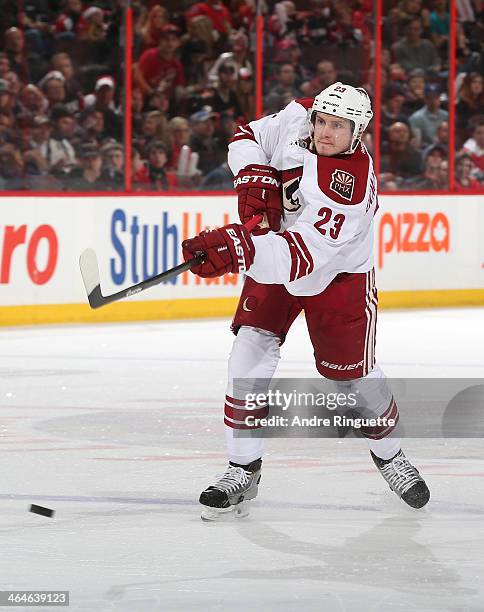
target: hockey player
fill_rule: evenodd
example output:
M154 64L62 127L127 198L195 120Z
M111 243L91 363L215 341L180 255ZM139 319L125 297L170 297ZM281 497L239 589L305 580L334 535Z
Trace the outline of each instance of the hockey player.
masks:
M250 234L242 224L231 224L199 235L183 242L184 259L189 259L202 250L206 260L191 271L203 277L217 276L231 271L247 274L232 328L236 335L228 364L228 381L224 415L229 463L225 473L201 494L202 518L216 519L220 512L235 510L243 516L242 503L256 497L261 473L263 442L262 438L236 437L237 430L248 430L245 379L272 379L280 356L280 347L295 317L304 310L319 373L349 391L365 393L373 415L396 424L361 429L369 444L372 459L391 489L411 507L420 508L428 502L430 494L425 482L401 450L398 429L398 409L381 370L375 361L375 339L377 300L373 262L373 219L378 208L377 189L372 160L361 139L373 115L369 98L364 90L337 82L312 99L295 100L278 113L239 127L229 146L228 162L235 177L239 215L242 223L263 212L267 228ZM249 412L254 417L265 417L268 408L260 407Z

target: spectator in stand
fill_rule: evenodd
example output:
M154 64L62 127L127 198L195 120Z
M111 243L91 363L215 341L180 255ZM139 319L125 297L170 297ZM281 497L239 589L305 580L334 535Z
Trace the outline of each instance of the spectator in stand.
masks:
M237 130L238 122L235 120L239 117L229 110L220 114L218 127L216 130L215 134L224 150L227 150L229 143Z
M447 188L448 182L448 177L446 155L448 151L439 145L431 145L423 152L424 168L422 174L408 179L403 184L404 189L425 191L430 190L442 190ZM442 166L445 162L445 167Z
M0 52L0 79L4 79L7 73L11 71L9 58L7 54L3 52Z
M448 151L449 125L447 121L443 121L438 125L435 138L434 139L433 144L439 144Z
M54 24L54 32L58 39L63 38L74 39L79 29L79 24L83 8L81 0L65 0L63 12L59 14Z
M219 79L219 69L221 65L229 65L233 66L235 75L243 67L244 67L252 71L252 65L249 59L248 46L248 39L246 35L242 33L236 33L231 38L232 51L223 53L218 57L208 74L209 83L216 87Z
M82 14L79 26L79 39L94 43L105 38L106 36L106 26L104 23L104 14L102 9L98 6L92 5L85 9Z
M461 84L457 93L456 119L459 127L459 131L465 131L472 117L480 114L484 114L484 97L483 76L475 71L474 73L466 74Z
M23 86L16 73L11 71L6 73L4 81L7 81L11 93L14 98L14 111L17 115L21 111L20 100L19 100L21 88Z
M231 111L237 115L235 116L241 116L242 113L235 90L236 80L236 73L233 65L222 63L218 69L218 84L213 88L212 104L213 110L217 113L221 113L227 111Z
M88 192L89 191L100 191L103 187L101 179L102 165L102 160L101 153L97 144L93 144L89 142L85 142L80 146L78 154L80 162L80 168L73 169L68 175L66 183L66 188L70 191Z
M337 71L333 62L328 60L323 60L317 63L315 77L310 81L308 95L312 97L320 93L324 89L330 85L334 84L338 79Z
M13 142L15 137L15 117L11 111L5 110L0 109L0 147L4 144Z
M393 1L385 11L386 17L383 29L383 40L386 45L390 45L396 40L405 36L405 28L412 19L420 18L426 36L430 21L430 12L426 9L422 9L422 4L421 0L401 0L395 7Z
M438 126L441 122L448 120L448 112L440 108L440 103L441 89L439 85L435 83L426 84L425 91L425 106L421 109L412 114L409 118L409 122L414 132L418 135L419 141L422 145L427 145L432 143L435 139Z
M165 168L168 160L168 154L166 146L160 141L155 141L149 145L147 150L148 160L147 167L151 190L162 191L168 191L170 187L175 186L170 174L170 180Z
M213 28L218 34L219 39L223 42L227 39L233 28L232 18L229 10L222 0L207 0L204 2L198 2L192 5L189 10L185 12L185 17L187 21L198 15L202 15L206 16L210 19Z
M385 88L381 113L381 125L384 129L397 122L406 122L407 117L403 109L406 98L404 89L400 85L392 83Z
M147 112L154 110L158 110L164 114L168 113L169 107L169 99L166 93L157 90L148 96L144 105L144 110Z
M405 90L406 100L404 106L404 111L406 114L410 114L422 108L425 103L424 99L425 85L425 72L421 69L414 69L409 73Z
M93 107L84 110L80 118L80 124L84 132L83 140L91 143L100 145L107 136L105 127L104 116L101 111Z
M140 133L143 116L144 98L142 93L140 89L134 88L132 91L132 119L133 133L137 134Z
M15 102L14 98L11 93L9 83L4 79L0 79L0 109L5 110L12 113L14 106Z
M306 36L309 43L315 45L320 45L325 43L329 29L334 21L334 11L333 2L326 0L311 0L311 10L308 14L305 25Z
M472 172L476 170L469 154L464 152L459 152L455 158L455 186L457 190L461 191L478 189L482 189L482 185L476 178L472 176Z
M77 165L77 161L75 151L71 142L79 138L79 128L72 114L66 106L62 105L56 105L51 112L51 119L53 126L52 138L58 142L59 148L62 152L62 158L56 161L56 166L60 172L67 173Z
M170 145L170 150L171 152L167 167L168 169L173 171L177 169L180 152L183 146L189 146L190 138L190 132L189 123L186 118L177 116L171 119L168 124L168 130Z
M279 66L277 77L277 84L271 88L270 92L266 96L264 102L265 110L267 114L277 112L283 108L288 98L295 99L300 97L300 92L295 85L295 74L294 67L290 64L286 63Z
M421 173L422 167L422 161L420 153L412 146L411 141L412 136L409 126L402 122L397 122L389 127L387 134L388 141L384 142L381 148L380 169L381 174L380 179L386 182L393 181L398 185L404 179L413 177Z
M142 151L145 151L149 144L154 141L160 141L164 143L166 148L169 141L168 128L168 121L165 115L159 111L149 111L143 115L140 134L136 134L139 145Z
M472 122L473 130L472 137L465 142L463 146L463 151L469 155L476 169L474 174L481 182L484 178L484 115L473 118Z
M198 88L202 88L207 84L208 73L213 53L213 46L215 42L214 33L212 29L210 20L202 14L187 21L187 33L182 36L180 54L182 63L184 67L186 80L192 89Z
M30 150L38 152L43 162L41 170L47 171L55 175L62 174L65 168L66 152L62 142L52 138L53 125L46 115L39 115L32 118L30 133Z
M255 0L240 0L231 3L233 9L232 13L234 17L235 26L245 29L245 31L249 32L253 31L256 13L256 4ZM267 6L264 0L260 4L262 14L266 14L268 10Z
M38 81L45 72L45 63L38 54L33 53L26 48L24 33L18 27L11 27L4 33L4 50L10 62L10 69L16 73L23 82Z
M159 44L162 33L162 29L169 21L167 9L159 4L155 4L149 11L146 22L141 30L141 41L140 50L141 52L158 46Z
M296 14L296 4L290 0L282 0L275 5L274 10L276 16L277 16L280 26L280 35L285 36L294 32L297 28L297 21L295 20Z
M167 94L171 103L181 97L182 90L185 85L185 76L183 66L177 58L176 53L180 45L179 28L171 23L162 27L159 46L145 51L134 65L134 79L136 84L145 96L151 94L154 90L159 89Z
M82 89L80 84L75 75L74 67L71 58L68 53L60 52L53 55L51 59L51 67L53 71L59 71L64 78L64 86L66 94L65 99L66 103L74 102L78 103L79 99L82 94Z
M8 191L12 191L25 190L25 184L23 179L24 175L24 161L21 153L15 145L11 143L0 145L0 189Z
M255 102L254 81L252 72L246 68L240 68L238 75L238 79L236 89L236 93L239 105L244 122L247 123L255 118Z
M405 82L407 77L405 71L400 64L394 62L390 64L388 71L389 75L389 80L392 82L401 84Z
M66 95L65 80L61 72L57 71L51 71L44 76L38 84L48 102L50 108L60 103L64 103L66 99Z
M191 121L192 133L190 140L190 148L195 152L199 154L199 161L198 168L204 176L220 165L226 158L226 151L222 148L218 139L215 135L215 125L214 121L216 117L211 108L207 107L191 115L190 120Z
M303 87L308 90L306 95L311 96L308 89L312 74L302 63L302 53L301 49L295 40L286 38L276 42L273 48L273 53L269 54L270 61L266 66L267 73L271 76L277 72L277 64L288 63L293 65L295 72L295 85L302 90Z
M24 86L20 94L20 105L22 114L33 116L47 113L49 108L49 103L39 88L32 84Z
M143 161L141 158L140 152L137 148L133 146L132 149L132 183L134 191L143 191L148 189L150 182L147 165Z
M102 146L101 151L103 162L103 166L101 174L101 181L105 190L109 191L119 191L124 189L124 151L122 145L114 140L111 140Z
M120 141L122 137L122 132L123 128L120 110L116 105L115 100L115 81L111 76L106 75L97 79L94 89L94 95L86 98L85 101L87 108L92 108L102 113L105 127L105 137L111 138Z
M434 72L439 72L441 65L440 58L434 44L430 41L422 38L423 29L421 18L413 18L407 25L405 31L405 38L393 44L392 49L395 59L403 68L408 73L417 68L423 68L427 73Z
M434 7L430 15L430 32L432 41L439 53L442 60L446 62L448 51L450 21L448 9L448 0L434 0L433 5Z
M214 53L214 46L218 38L218 34L213 30L211 20L206 15L196 15L186 21L186 33L182 38L182 44L190 47L190 43L197 43L202 46L208 58L213 59Z

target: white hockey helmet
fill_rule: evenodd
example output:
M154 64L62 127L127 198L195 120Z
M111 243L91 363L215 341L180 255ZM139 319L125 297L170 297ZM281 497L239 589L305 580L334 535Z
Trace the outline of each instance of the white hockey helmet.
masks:
M308 117L309 131L312 139L314 131L314 125L316 112L321 112L348 119L353 123L353 137L349 149L344 153L349 154L354 152L364 132L373 116L370 99L366 91L361 88L357 88L337 82L325 89L315 97L312 107L308 112Z

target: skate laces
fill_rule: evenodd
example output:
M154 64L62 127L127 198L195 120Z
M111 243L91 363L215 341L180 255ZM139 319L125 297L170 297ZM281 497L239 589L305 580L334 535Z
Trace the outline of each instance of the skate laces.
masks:
M229 465L223 475L212 486L227 493L232 493L236 491L238 487L247 485L249 482L250 473L245 471L242 467L237 467Z
M421 479L417 471L403 454L396 457L389 463L382 466L381 470L390 485L395 487L403 493L407 492L409 489Z

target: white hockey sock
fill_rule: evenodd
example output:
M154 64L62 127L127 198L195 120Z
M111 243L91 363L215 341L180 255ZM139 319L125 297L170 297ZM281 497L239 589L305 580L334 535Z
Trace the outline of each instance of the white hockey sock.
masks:
M273 376L280 358L279 338L270 332L250 327L242 326L235 339L229 361L225 413L225 423L226 441L229 460L239 464L247 464L261 457L263 452L264 442L263 438L247 437L238 437L236 433L243 431L244 435L249 431L237 429L235 419L227 418L231 406L243 412L243 406L237 404L237 400L245 400L245 396L242 379L267 379L267 384ZM257 389L257 392L266 393L268 384L265 389Z
M388 436L380 440L367 439L370 450L378 457L385 460L393 458L398 452L401 448L401 437L397 436Z

